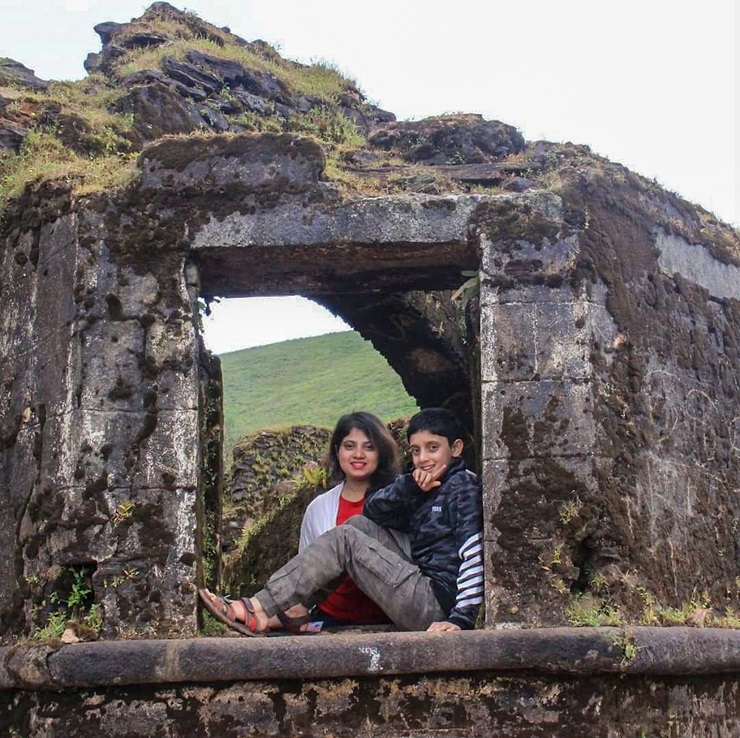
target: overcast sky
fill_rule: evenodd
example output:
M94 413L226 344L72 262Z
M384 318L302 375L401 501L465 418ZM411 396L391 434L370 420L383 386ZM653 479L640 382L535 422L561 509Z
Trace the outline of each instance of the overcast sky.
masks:
M250 40L261 38L277 46L283 55L300 61L329 60L353 77L368 97L403 120L450 112L473 112L517 126L527 139L579 142L699 204L736 226L740 222L736 75L738 18L735 0L376 0L369 4L339 0L191 0L185 5L172 3ZM79 79L85 75L82 63L87 53L101 48L92 26L101 21L125 22L141 14L149 4L127 0L3 0L0 9L0 54L20 61L46 79ZM267 312L285 314L286 325L266 324L264 304L251 312L241 306L234 319L226 302L215 310L216 324L206 327L209 346L219 352L270 341L328 330L323 318L320 322L302 306Z

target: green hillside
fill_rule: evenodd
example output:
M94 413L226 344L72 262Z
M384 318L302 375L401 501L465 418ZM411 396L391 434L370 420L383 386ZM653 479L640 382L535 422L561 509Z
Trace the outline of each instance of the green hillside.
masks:
M331 428L341 414L357 410L366 410L374 413L386 421L416 412L416 402L406 392L398 376L379 353L356 332L348 331L236 351L220 355L224 382L225 460L230 461L230 450L238 438L255 430L307 423Z

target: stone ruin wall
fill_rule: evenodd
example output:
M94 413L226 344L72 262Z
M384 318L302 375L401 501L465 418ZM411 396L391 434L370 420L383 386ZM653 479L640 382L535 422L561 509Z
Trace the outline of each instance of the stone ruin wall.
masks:
M93 207L71 209L69 193L50 191L21 203L25 215L57 205L51 216L12 230L4 241L3 258L3 432L2 488L4 557L2 571L4 629L14 631L46 617L32 614L55 591L69 586L63 580L69 567L84 567L91 574L96 600L104 608L108 632L145 630L149 623L181 633L194 633L196 550L193 544L198 526L198 490L202 473L199 446L200 411L198 347L180 257L163 256L168 272L166 279L122 261L111 247L104 215Z
M382 306L385 297L369 291L448 290L460 285L460 272L481 264L481 403L477 406L477 345L436 335L437 355L459 358L432 362L424 351L391 355L404 379L426 388L428 401L445 402L468 383L469 402L482 430L487 552L487 623L559 624L570 596L591 589L601 573L617 602L639 613L638 587L646 587L666 604L679 604L706 587L717 603L736 602L738 490L738 269L736 253L721 243L689 238L692 212L664 215L671 202L624 190L622 208L604 205L602 193L571 190L490 196L402 196L345 202L320 177L324 159L316 145L285 135L156 144L142 154L140 182L120 196L75 200L62 188L41 190L18 203L3 239L2 484L0 539L8 554L1 566L4 632L27 632L70 565L90 567L95 596L105 611L105 634L196 633L195 588L205 575L198 562L208 542L205 509L217 516L217 502L205 490L221 472L213 447L219 408L208 403L201 376L214 377L202 361L191 307L196 294L301 293L352 306L345 284ZM359 331L389 330L401 307L386 315L357 307L354 313ZM671 219L689 224L682 230L667 230Z
M481 292L483 408L493 422L484 430L484 464L488 506L488 546L491 574L487 588L488 622L551 623L578 594L607 595L636 619L651 599L678 607L707 595L716 609L739 608L740 590L737 574L740 560L740 461L738 428L740 373L740 263L737 248L719 246L697 223L696 213L669 193L648 193L635 176L616 166L608 173L591 173L563 191L563 228L558 241L548 234L539 246L515 234L494 235L482 258L482 270L491 289ZM495 230L508 217L489 218Z

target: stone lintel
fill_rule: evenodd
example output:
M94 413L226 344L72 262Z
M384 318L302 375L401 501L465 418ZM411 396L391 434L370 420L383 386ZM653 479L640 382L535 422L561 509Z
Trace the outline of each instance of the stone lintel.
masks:
M232 212L224 217L212 215L198 228L190 243L200 268L204 294L252 295L397 291L408 290L456 289L465 279L460 272L479 269L481 257L475 226L486 221L488 209L495 203L497 213L518 210L551 212L557 209L548 193L535 192L525 195L409 195L368 198L331 207L308 206L294 198L283 201L279 206L250 213Z
M36 690L127 685L355 677L488 671L505 672L525 670L536 673L570 675L603 675L616 673L671 676L728 674L740 670L740 630L720 629L627 627L623 628L568 628L474 631L453 634L401 633L265 638L207 638L168 640L101 641L60 646L20 646L0 648L0 689Z

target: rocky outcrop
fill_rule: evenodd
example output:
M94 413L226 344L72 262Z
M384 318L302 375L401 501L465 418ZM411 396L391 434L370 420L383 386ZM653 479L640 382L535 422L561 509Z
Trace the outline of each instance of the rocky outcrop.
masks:
M283 430L262 430L240 439L234 448L229 480L225 492L227 502L224 513L224 529L223 550L228 551L234 548L237 542L253 523L281 506L282 497L280 483L288 482L301 475L304 468L316 468L324 455L330 434L330 430L311 426L296 426Z
M18 153L22 144L28 133L28 128L20 118L9 109L12 99L0 94L0 150L4 150ZM0 61L0 87L22 88L30 90L43 90L48 87L48 83L35 76L34 71L11 59L3 58Z
M267 44L261 41L248 42L224 29L218 29L193 15L182 12L167 3L153 3L142 17L127 24L108 23L98 24L95 28L103 44L102 51L88 58L85 68L112 76L127 92L117 105L117 110L124 114L134 114L136 130L141 142L154 140L168 133L189 133L196 130L243 132L260 127L260 119L285 126L311 112L330 109L345 117L361 130L368 130L379 122L395 120L395 116L370 104L350 81L344 80L331 97L321 94L311 94L290 84L289 79L309 67L284 60ZM161 47L163 51L159 65L126 74L119 71L134 51ZM169 46L183 38L192 38L214 51L189 50L180 56L166 53ZM218 49L228 46L237 47L244 52L236 58L218 55ZM149 27L160 29L157 33L144 30ZM249 116L257 116L257 121L246 122Z
M521 134L512 126L496 121L487 121L481 115L469 114L458 114L429 118L418 121L389 123L374 130L367 140L371 146L397 155L409 162L431 165L454 164L480 164L500 161L523 150L525 143Z
M0 58L0 86L19 86L34 90L45 90L48 86L48 82L39 78L35 75L34 71L26 67L21 63L8 58Z

